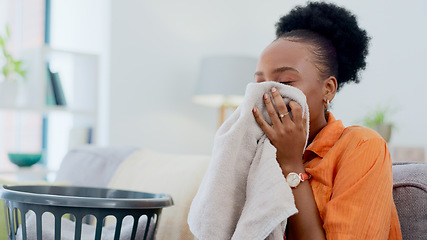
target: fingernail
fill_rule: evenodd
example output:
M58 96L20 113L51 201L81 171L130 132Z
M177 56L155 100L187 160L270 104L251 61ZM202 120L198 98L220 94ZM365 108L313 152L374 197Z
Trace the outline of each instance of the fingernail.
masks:
M254 108L252 109L253 113L256 113L258 111L256 110L258 109Z
M264 94L264 99L268 99L268 94Z
M273 87L271 90L272 93L273 91L273 93L277 91L277 89Z

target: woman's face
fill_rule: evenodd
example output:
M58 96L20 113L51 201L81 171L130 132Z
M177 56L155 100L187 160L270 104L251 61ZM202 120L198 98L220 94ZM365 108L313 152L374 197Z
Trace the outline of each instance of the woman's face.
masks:
M255 75L256 82L274 81L298 88L306 95L309 108L310 118L310 124L311 128L317 124L324 124L326 121L324 113L324 102L325 96L324 85L324 80L321 79L319 71L313 63L312 58L312 54L305 43L294 42L281 38L279 38L268 46L263 52L260 57Z

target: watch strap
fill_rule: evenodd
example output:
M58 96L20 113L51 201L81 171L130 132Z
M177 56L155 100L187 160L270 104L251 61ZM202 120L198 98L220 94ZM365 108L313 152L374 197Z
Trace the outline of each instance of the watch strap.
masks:
M307 173L299 173L299 177L301 181L302 182L306 180L307 180L311 179L311 175Z

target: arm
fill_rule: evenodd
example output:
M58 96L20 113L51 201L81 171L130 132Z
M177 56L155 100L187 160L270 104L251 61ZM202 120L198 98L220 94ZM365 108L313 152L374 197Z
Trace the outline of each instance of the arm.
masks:
M299 239L326 239L324 230L322 226L322 221L319 214L314 198L312 190L308 181L306 181L301 183L297 188L292 189L294 195L296 206L299 212L295 215L291 216L288 221L286 232L286 240ZM304 172L304 170L300 171L294 171L297 172Z
M305 124L306 120L302 116L302 110L298 103L292 101L289 103L292 113L292 120L290 117L286 106L280 94L273 88L272 93L277 108L280 114L284 114L284 117L279 118L268 94L264 95L264 101L271 120L274 125L271 126L264 120L259 112L255 107L253 111L255 119L277 150L277 160L285 177L290 172L300 173L305 172L302 159L303 150L305 145L307 129ZM287 228L287 239L325 239L325 235L322 224L312 191L308 181L302 183L296 188L292 190L294 195L296 206L299 213L289 218Z

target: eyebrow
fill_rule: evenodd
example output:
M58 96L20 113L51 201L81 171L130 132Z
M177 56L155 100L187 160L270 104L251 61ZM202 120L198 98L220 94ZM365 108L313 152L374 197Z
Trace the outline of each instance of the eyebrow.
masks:
M287 66L283 67L277 68L272 71L273 74L276 74L281 73L287 71L292 71L298 73L300 72L296 69L291 67L285 67ZM264 75L263 72L258 71L253 75L258 76L262 76Z

